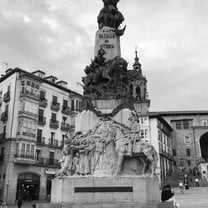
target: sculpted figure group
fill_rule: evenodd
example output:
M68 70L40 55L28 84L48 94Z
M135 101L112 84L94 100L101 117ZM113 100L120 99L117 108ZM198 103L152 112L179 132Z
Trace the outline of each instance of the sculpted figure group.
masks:
M73 175L79 175L83 176L88 175L98 176L111 175L124 175L124 170L125 162L126 158L129 160L137 160L137 167L132 167L133 172L131 171L126 174L142 175L147 174L154 175L158 159L157 154L153 146L147 143L142 142L138 132L140 132L138 120L135 120L134 115L131 119L131 127L129 128L114 121L110 119L102 120L97 124L93 130L91 130L85 134L78 132L75 134L73 138L66 143L63 149L63 156L61 160L61 169L57 172L56 176L59 177Z
M94 99L102 99L109 96L110 95L115 97L116 98L120 96L124 96L127 92L127 78L126 80L127 74L127 66L128 64L123 58L119 57L115 57L114 59L106 61L105 60L104 53L105 55L105 50L101 48L99 50L97 55L90 65L85 68L86 77L83 77L82 82L83 80L84 86L84 94L85 96L89 96Z

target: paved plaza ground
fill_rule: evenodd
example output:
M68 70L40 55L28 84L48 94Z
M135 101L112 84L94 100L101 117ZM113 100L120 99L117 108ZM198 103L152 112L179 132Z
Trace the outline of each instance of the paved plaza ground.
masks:
M184 194L181 194L180 191L176 188L174 189L175 193L176 202L180 204L180 208L208 208L208 187L204 187L194 188L191 187L188 191L187 189ZM35 202L29 202L31 203L26 202L28 203L23 203L23 204L22 208L31 208L32 206ZM7 208L17 208L17 203L16 205L12 205Z
M174 189L175 193L176 202L180 204L180 208L208 208L208 187L204 187L194 188L192 186L189 190L185 190L184 194L181 194L179 190L177 189L178 188Z

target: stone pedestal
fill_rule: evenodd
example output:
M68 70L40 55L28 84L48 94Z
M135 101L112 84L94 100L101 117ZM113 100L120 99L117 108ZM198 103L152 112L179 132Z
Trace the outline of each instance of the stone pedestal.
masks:
M37 207L45 207L50 208L54 207L77 208L119 208L123 207L132 208L154 208L158 207L159 201L159 185L157 177L131 176L132 177L124 176L118 176L114 177L67 177L60 179L57 178L53 180L52 185L52 193L51 204L37 205Z

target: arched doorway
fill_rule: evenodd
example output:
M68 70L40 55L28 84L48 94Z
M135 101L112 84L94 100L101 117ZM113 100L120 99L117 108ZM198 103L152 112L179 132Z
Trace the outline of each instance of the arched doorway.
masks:
M207 163L208 161L208 132L204 134L203 134L200 139L200 141L201 155L202 159L206 161Z
M17 196L15 197L18 197L18 194L22 194L21 195L25 201L38 200L39 198L39 194L40 180L40 176L36 174L32 173L23 173L18 175L17 190Z

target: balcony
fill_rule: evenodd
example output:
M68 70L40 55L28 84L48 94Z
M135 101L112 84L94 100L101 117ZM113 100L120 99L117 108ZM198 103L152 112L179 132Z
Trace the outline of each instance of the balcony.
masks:
M9 91L5 93L3 99L4 102L9 102L10 100L10 91Z
M38 125L44 126L45 124L46 126L46 117L38 117Z
M28 117L36 118L37 120L38 114L37 113L33 113L23 110L21 111L19 111L19 117L24 116L30 116Z
M39 137L41 138L37 137L37 145L45 145L46 144L45 141L45 137Z
M20 154L15 154L14 157L14 161L15 163L26 164L35 164L35 157L31 155L22 154L18 155Z
M34 100L39 100L39 94L37 94L33 92L28 90L25 90L21 92L20 97L26 97L30 98Z
M48 100L44 98L43 98L39 100L39 106L45 108L46 108L48 104Z
M52 120L51 118L50 123L50 128L58 129L59 127L59 121L55 120Z
M6 111L2 113L1 116L1 120L2 122L6 122L8 119L8 111Z
M36 137L36 134L28 132L24 132L23 130L22 135L28 137L34 137L32 138Z
M52 139L50 137L48 144L49 146L58 147L59 147L58 142L58 140Z
M62 113L66 115L70 115L70 111L71 111L70 107L64 106L62 106Z
M38 157L40 158L36 158L35 164L38 165L43 166L47 166L45 167L49 166L53 166L59 168L60 166L60 164L57 159L45 158Z
M62 122L61 125L61 130L66 131L68 132L70 128L70 125L64 122Z
M56 103L52 102L51 105L51 110L55 111L59 111L60 109L60 103Z

